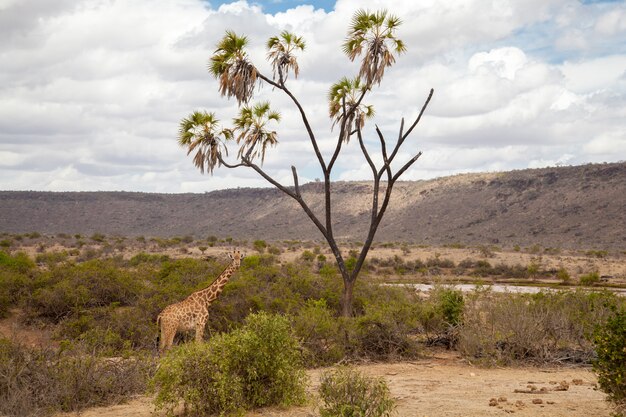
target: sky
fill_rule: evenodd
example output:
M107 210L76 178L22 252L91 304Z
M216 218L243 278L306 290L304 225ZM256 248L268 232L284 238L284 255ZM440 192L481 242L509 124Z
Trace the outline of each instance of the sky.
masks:
M435 93L426 113L398 155L397 167L421 150L424 154L401 179L416 180L470 172L485 172L626 160L626 1L531 0L432 0L410 1L345 0L331 1L287 0L221 2L213 0L0 0L0 190L83 191L202 192L235 187L265 187L270 185L248 168L217 168L213 175L201 174L177 142L179 121L195 110L214 112L226 128L237 113L236 101L219 96L217 81L207 72L207 62L226 29L249 37L249 57L261 73L271 77L271 67L265 59L265 40L287 29L305 38L307 48L298 54L300 77L288 79L288 87L302 103L326 158L331 154L337 135L328 116L327 94L331 84L343 77L357 75L359 63L350 61L340 50L351 18L360 7L373 11L384 8L404 21L396 33L408 47L365 100L376 109L376 117L364 126L365 141L372 154L380 153L374 125L378 125L392 147L402 119L413 121L432 87ZM283 118L275 128L280 143L268 151L262 169L285 185L292 185L291 166L297 167L301 184L322 177L300 117L289 98L265 85L256 91L253 102L268 100ZM371 172L355 140L346 145L332 174L332 180L370 180ZM236 148L231 148L230 157L237 156Z

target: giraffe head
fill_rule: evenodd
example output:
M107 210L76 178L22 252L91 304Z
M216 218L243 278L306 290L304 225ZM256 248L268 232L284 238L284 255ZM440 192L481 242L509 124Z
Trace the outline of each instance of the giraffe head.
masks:
M244 258L245 254L241 252L237 249L234 249L231 253L227 254L232 261L232 265L238 268L240 265L241 260Z

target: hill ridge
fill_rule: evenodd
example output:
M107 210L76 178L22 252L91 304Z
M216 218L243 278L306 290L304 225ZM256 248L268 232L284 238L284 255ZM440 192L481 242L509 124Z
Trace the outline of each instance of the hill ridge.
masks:
M418 181L399 181L394 188L392 200L377 234L377 241L403 241L428 244L462 243L467 244L539 244L546 247L626 249L626 162L621 162L486 173L471 173ZM274 240L319 240L321 235L295 202L274 188L235 188L196 194L192 193L174 194L120 191L50 192L26 191L0 191L0 232L11 233L100 233L130 236L171 236L192 235L198 238L210 236ZM363 241L370 212L372 183L366 181L350 182L333 182L333 207L336 238ZM301 186L303 196L314 212L321 216L323 206L323 183L310 182Z

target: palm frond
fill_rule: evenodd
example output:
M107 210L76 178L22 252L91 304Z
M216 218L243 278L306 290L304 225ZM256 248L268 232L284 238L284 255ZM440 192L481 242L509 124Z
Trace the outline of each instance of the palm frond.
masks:
M283 31L279 36L274 36L268 39L266 46L268 50L267 59L271 62L273 71L273 77L282 81L286 80L290 71L293 71L295 77L297 78L299 74L299 68L295 51L298 50L303 51L306 45L303 38L287 31Z
M372 105L365 105L362 103L355 108L361 95L367 87L358 76L352 79L344 77L332 85L328 93L329 105L329 115L333 121L332 127L334 128L335 124L341 124L345 121L345 126L342 139L348 143L352 131L356 128L357 124L362 128L366 119L374 116L374 109Z
M270 131L266 126L271 121L280 122L280 113L272 110L269 102L261 102L251 106L246 105L240 108L239 115L233 119L234 128L232 133L240 147L238 153L238 158L252 160L260 156L263 163L268 146L274 146L278 143L276 131Z
M352 62L359 56L363 55L359 72L359 76L364 79L366 85L370 86L375 83L380 84L384 74L385 68L392 66L395 62L395 58L390 51L392 50L399 54L405 52L406 48L403 42L396 38L395 31L402 22L398 17L388 14L386 10L382 10L372 13L366 10L360 9L354 15L350 24L347 37L342 46L343 51Z
M243 103L247 103L252 96L257 79L257 70L249 61L246 53L244 49L248 42L247 37L244 36L240 37L231 31L227 31L225 35L217 45L217 47L209 62L209 70L212 75L219 80L219 90L222 96L232 97L233 96L237 99L239 106Z
M220 166L220 157L222 153L228 154L227 148L224 143L232 138L232 133L227 129L220 129L219 122L214 113L195 111L186 118L182 119L179 125L178 144L187 149L187 154L195 153L193 160L194 165L200 169L201 173L207 172L212 173L215 166Z

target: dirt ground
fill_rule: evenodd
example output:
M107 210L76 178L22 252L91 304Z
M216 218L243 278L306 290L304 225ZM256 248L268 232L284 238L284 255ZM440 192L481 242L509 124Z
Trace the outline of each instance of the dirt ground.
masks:
M361 365L357 368L367 375L385 378L397 403L396 416L434 417L453 416L476 417L509 415L540 417L610 417L611 411L603 393L595 388L596 378L589 368L483 368L470 365L453 353L443 352L418 361L405 363ZM85 417L154 417L154 410L149 397L138 397L127 404L91 409L80 414ZM315 398L308 406L285 409L265 409L248 413L245 417L313 417L318 415ZM311 378L311 397L315 397L321 369L309 371ZM70 417L61 414L55 417ZM526 393L534 390L538 393Z

